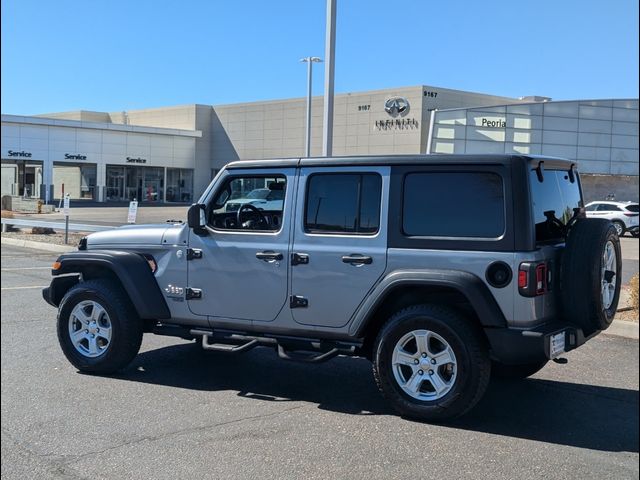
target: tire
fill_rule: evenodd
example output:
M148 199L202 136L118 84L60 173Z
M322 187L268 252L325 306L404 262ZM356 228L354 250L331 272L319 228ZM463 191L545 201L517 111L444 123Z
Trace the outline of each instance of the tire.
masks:
M401 415L422 420L441 421L457 417L469 411L482 397L490 380L491 363L489 359L486 343L480 328L449 308L436 305L416 305L404 309L393 315L382 328L375 342L373 352L373 371L376 382L382 394ZM417 346L416 332L431 332L426 341L428 354L425 359L417 349L410 363L421 362L412 366L394 364L399 346L408 337L407 347L402 349L402 359L412 344ZM447 388L439 395L432 380L434 372L429 365L441 353L432 353L446 343L453 355L455 368L452 363L442 366L436 366L438 380L448 379ZM406 390L411 381L408 377L419 380L418 390L410 394ZM406 380L405 387L401 386L400 380ZM416 375L423 370L420 378Z
M633 230L635 231L631 231L631 235L635 238L638 238L640 234L640 232L637 230Z
M57 324L57 331L59 343L67 359L80 371L90 373L109 374L114 373L128 365L135 357L140 349L143 333L143 325L126 294L120 287L106 280L90 280L76 285L69 290L60 303ZM77 332L75 344L71 331Z
M528 364L510 365L498 362L492 362L491 372L492 377L506 379L524 379L536 373L546 366L548 359L540 362Z
M612 221L613 224L618 236L620 237L624 236L626 229L626 227L624 223L616 220L617 221Z
M619 237L614 226L606 219L581 219L571 229L568 235L562 262L561 285L562 308L565 320L583 328L587 334L608 328L612 321L616 312L620 295L620 284L622 261ZM604 258L606 254L608 259L615 254L615 265L609 265L610 269L606 268Z

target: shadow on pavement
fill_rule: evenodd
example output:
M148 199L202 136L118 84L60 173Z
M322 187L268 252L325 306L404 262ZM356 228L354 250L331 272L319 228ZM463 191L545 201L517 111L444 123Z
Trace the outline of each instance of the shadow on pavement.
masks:
M370 363L366 360L340 357L319 365L302 364L280 360L271 349L259 348L245 354L204 353L194 344L183 344L141 353L129 368L115 378L124 380L204 391L234 391L241 397L274 402L302 401L317 404L319 409L359 415L394 414L378 391L372 376ZM493 381L481 402L468 414L447 424L446 428L455 428L603 451L638 452L639 403L639 391L591 385L585 385L539 379L529 379L518 381Z

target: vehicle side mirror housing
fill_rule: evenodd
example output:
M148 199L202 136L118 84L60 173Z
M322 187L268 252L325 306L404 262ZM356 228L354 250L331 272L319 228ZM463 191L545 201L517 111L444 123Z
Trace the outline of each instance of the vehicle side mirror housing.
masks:
M197 233L203 232L205 228L206 222L205 205L196 203L190 206L188 210L188 226L194 230Z

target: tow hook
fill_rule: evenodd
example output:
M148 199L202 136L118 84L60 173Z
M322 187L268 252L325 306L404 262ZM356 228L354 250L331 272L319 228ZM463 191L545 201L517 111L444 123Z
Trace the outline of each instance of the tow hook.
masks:
M552 361L558 364L566 364L568 363L568 359L558 357L560 358L555 358L551 359L554 360Z

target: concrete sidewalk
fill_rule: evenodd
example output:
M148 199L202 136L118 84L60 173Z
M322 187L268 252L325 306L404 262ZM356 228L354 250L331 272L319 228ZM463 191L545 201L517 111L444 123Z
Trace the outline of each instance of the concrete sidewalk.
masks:
M127 223L128 206L90 206L74 207L72 201L69 218L71 223L82 223L100 225L114 225L119 226ZM139 206L137 214L136 223L140 224L157 223L163 223L169 220L179 220L186 221L188 206L183 205L177 206ZM64 215L61 211L48 214L25 214L14 212L14 218L28 218L46 221L60 221L65 219Z

